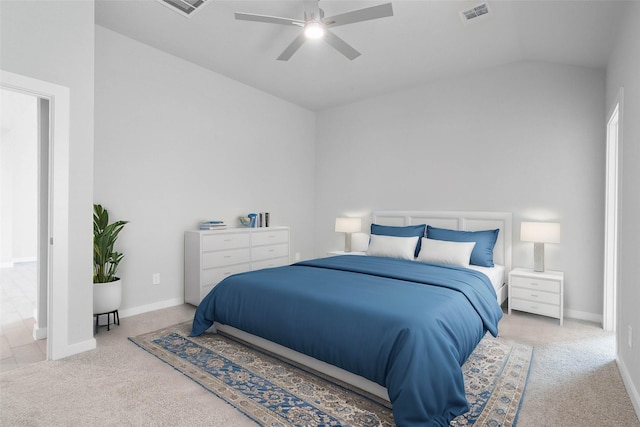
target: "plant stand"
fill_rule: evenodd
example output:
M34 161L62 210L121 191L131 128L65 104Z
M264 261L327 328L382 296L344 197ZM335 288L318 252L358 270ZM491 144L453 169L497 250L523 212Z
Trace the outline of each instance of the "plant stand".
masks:
M113 320L114 318L113 324L116 325L114 324L120 325L119 320L119 314L117 309L112 311L104 313L94 314L95 320L95 331L96 335L98 333L99 321L99 317L102 315L107 315L107 327L108 331L110 330L111 320L111 315L113 315Z

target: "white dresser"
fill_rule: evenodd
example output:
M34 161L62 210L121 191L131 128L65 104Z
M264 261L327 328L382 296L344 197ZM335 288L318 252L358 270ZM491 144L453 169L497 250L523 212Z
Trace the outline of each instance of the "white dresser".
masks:
M560 320L560 325L563 325L563 305L564 273L556 271L535 272L524 268L515 268L509 274L509 302L508 313L511 314L511 309L557 318Z
M198 306L201 301L214 286L229 275L254 270L285 265L289 264L289 227L266 227L264 228L236 228L220 230L202 231L185 231L185 302Z

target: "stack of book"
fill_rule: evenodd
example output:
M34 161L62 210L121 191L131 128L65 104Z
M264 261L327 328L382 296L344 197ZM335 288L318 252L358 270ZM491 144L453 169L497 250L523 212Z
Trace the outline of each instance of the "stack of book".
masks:
M200 223L200 230L209 230L222 229L226 228L226 224L222 221L215 220L213 221L204 221Z

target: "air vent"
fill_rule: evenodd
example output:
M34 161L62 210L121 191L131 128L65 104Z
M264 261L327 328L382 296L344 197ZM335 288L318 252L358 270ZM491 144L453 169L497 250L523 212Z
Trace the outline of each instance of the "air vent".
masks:
M204 6L212 0L156 0L166 6L186 17L190 17L198 11Z
M470 22L476 20L481 17L486 17L490 15L490 10L487 3L482 3L470 9L460 12L461 18L465 24Z

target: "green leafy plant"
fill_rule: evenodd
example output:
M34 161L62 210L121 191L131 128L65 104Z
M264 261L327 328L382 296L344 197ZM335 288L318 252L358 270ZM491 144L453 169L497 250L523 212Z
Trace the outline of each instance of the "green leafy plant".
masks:
M111 282L117 279L115 275L119 265L124 256L123 254L115 251L114 246L120 232L128 221L119 221L109 224L109 216L108 211L98 204L94 204L93 223L94 232L93 283L104 283Z

